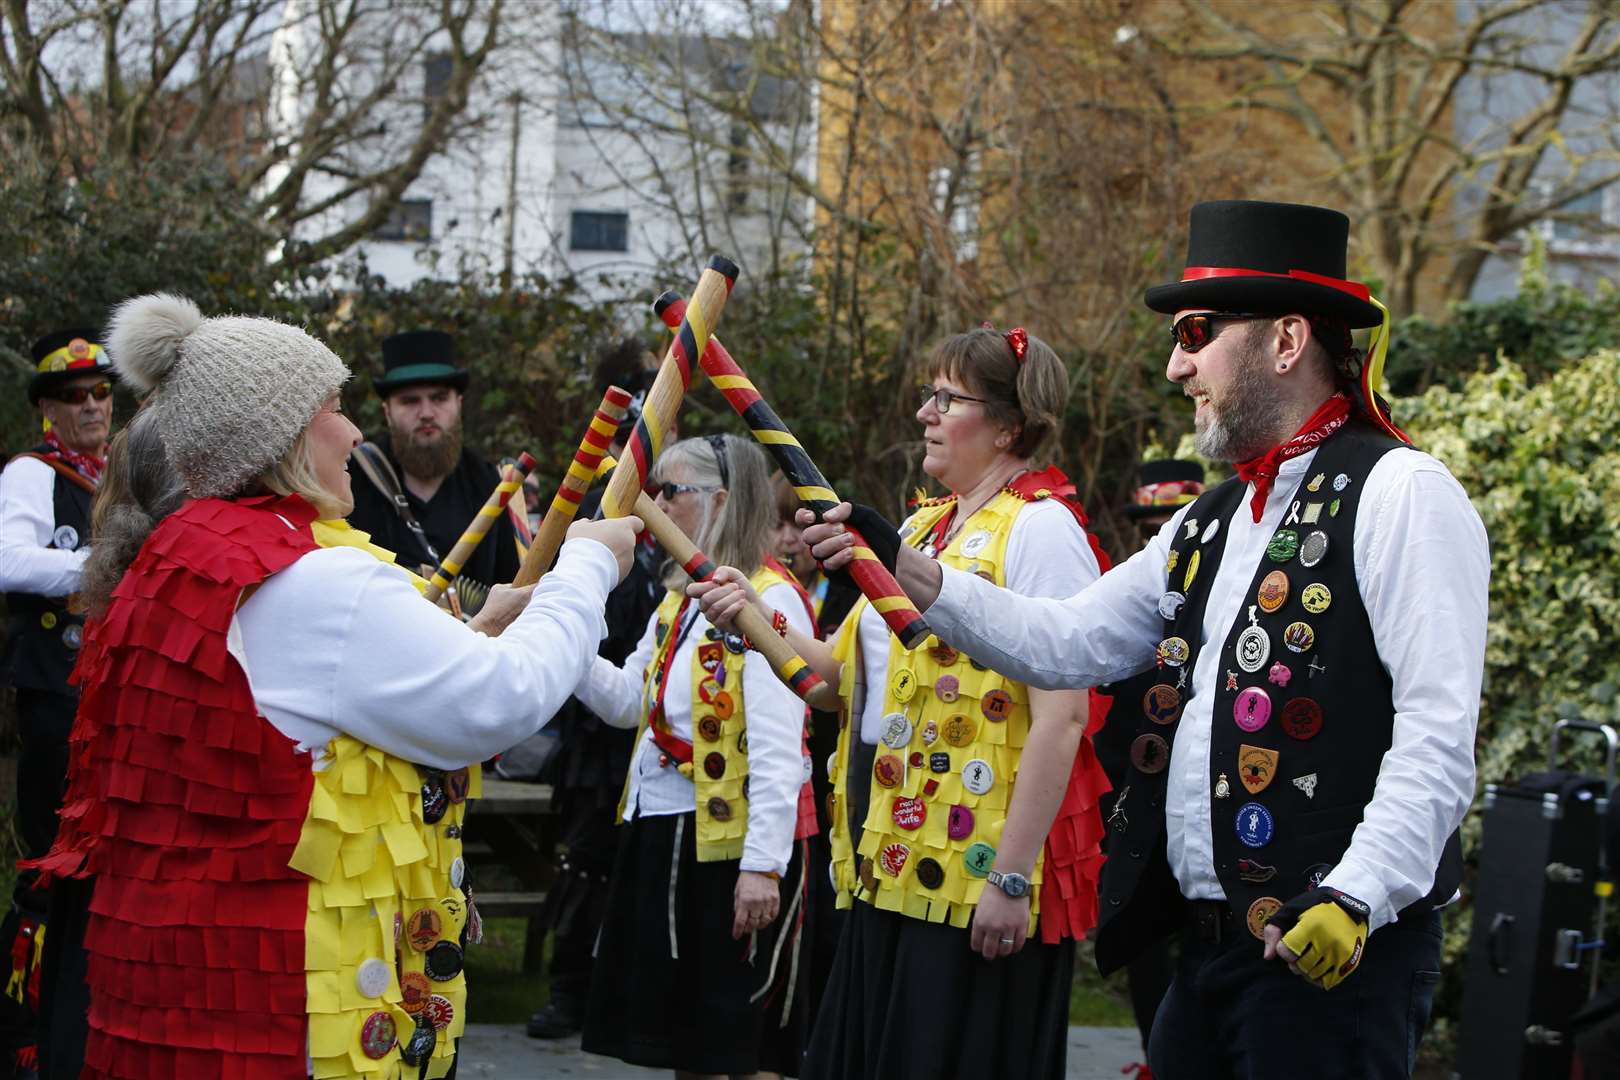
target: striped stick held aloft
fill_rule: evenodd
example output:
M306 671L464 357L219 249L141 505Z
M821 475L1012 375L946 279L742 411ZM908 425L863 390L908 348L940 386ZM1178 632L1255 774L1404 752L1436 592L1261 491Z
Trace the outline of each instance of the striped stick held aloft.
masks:
M633 464L634 468L617 467L602 499L603 516L620 517L632 512L637 494L645 487L651 468L684 398L696 363L720 317L739 272L735 264L717 254L703 272L689 304L645 400L641 414L626 445L625 464Z
M435 603L456 578L465 564L500 516L504 513L509 502L521 489L524 480L536 464L536 460L526 452L522 452L515 463L504 470L500 482L474 517L462 535L432 574L423 595Z
M700 358L701 368L749 427L757 441L768 450L802 502L819 516L841 501L810 456L720 342L711 336ZM925 641L931 632L924 618L859 533L851 530L855 542L853 563L848 567L854 581L905 648L911 649ZM655 311L668 326L678 325L687 306L678 293L666 292L655 303Z
M513 582L517 586L534 585L550 567L578 510L580 502L588 490L627 410L632 399L628 392L616 386L609 386L594 414Z

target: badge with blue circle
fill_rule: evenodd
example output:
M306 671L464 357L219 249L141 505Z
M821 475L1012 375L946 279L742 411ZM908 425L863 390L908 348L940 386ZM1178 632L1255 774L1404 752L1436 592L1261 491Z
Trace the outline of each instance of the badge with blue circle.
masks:
M52 539L52 546L60 550L76 550L79 544L79 534L72 525L62 525L54 531Z
M1237 839L1246 846L1253 848L1263 847L1272 840L1274 833L1274 823L1271 813L1263 804L1256 802L1249 802L1240 807L1236 814L1235 824Z

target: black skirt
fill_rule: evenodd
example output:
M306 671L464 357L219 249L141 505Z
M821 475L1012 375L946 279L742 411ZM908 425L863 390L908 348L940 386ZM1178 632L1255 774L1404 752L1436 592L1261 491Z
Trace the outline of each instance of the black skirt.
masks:
M989 1080L1062 1080L1065 1074L1069 997L1074 961L1073 942L1046 945L1033 938L1013 957L989 962L970 949L970 931L912 918L857 901L849 913L830 982L826 989L805 1057L803 1076L809 1080L940 1080L959 1077Z
M781 882L782 904L778 918L766 929L738 942L731 935L739 861L696 862L694 813L636 818L623 825L606 913L598 939L583 1038L583 1049L643 1066L712 1074L746 1074L764 1070L797 1077L805 1033L810 962L803 842L796 842L791 863Z

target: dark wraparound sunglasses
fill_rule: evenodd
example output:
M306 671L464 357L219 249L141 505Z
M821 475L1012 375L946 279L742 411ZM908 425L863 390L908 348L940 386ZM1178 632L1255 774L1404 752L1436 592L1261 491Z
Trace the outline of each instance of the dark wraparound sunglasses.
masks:
M112 393L111 383L104 381L89 387L82 386L64 389L48 396L57 401L74 405L83 404L87 399L92 398L97 401L106 400Z
M1217 335L1216 322L1241 321L1273 318L1274 316L1252 313L1205 312L1186 315L1172 324L1170 331L1173 341L1187 354L1195 353L1211 343Z
M666 502L673 501L676 496L687 493L711 493L719 490L718 488L677 483L665 481L659 486L658 491L662 494Z

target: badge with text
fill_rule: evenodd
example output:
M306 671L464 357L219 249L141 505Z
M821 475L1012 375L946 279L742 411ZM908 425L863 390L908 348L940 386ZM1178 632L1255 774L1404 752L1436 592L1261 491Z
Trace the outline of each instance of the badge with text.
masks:
M972 835L975 821L975 815L971 809L963 805L954 805L949 810L947 820L947 834L950 840L960 840L965 839Z
M910 854L910 848L905 844L895 842L885 846L880 853L879 862L880 867L888 876L896 877L902 872Z
M895 798L892 808L892 820L898 828L909 830L921 828L927 818L927 806L923 799L911 797Z
M1279 755L1278 751L1268 749L1247 744L1240 744L1238 756L1240 780L1250 794L1257 794L1269 786L1275 775Z
M1322 728L1324 720L1323 710L1317 702L1307 696L1291 699L1283 708L1280 715L1280 725L1286 734L1295 739L1306 740L1313 738Z
M1285 604L1290 590L1288 578L1282 570L1274 570L1266 575L1258 588L1257 601L1260 608L1267 613L1273 613Z
M1264 940L1264 930L1269 921L1282 907L1281 901L1272 897L1261 897L1253 902L1247 911L1247 923L1250 933L1257 939Z
M1305 587L1301 595L1301 602L1306 611L1313 614L1320 614L1328 609L1332 601L1332 595L1330 590L1326 585L1319 583L1311 583Z
M1163 684L1159 684L1150 688L1145 694L1143 700L1143 710L1148 719L1160 725L1172 725L1180 718L1183 702L1182 695L1175 687Z
M1272 704L1268 693L1260 687L1250 687L1241 691L1234 702L1233 711L1235 724L1248 733L1261 730L1269 721L1272 711Z
M1241 843L1250 848L1257 848L1265 846L1272 840L1274 833L1274 823L1271 813L1264 805L1257 802L1249 802L1240 807L1234 819L1234 826L1237 837Z

